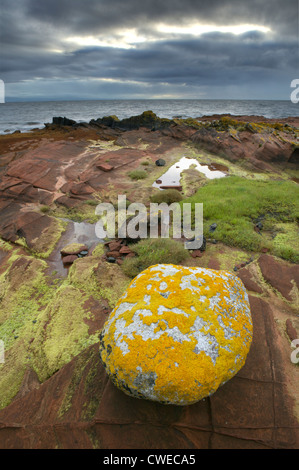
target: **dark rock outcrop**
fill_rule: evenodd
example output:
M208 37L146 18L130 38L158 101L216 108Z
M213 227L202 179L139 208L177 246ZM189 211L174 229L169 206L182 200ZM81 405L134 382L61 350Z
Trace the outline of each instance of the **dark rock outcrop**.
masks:
M153 130L158 130L167 128L174 124L172 120L160 118L154 113L151 111L145 111L140 115L127 118L120 120L115 116L109 116L90 121L90 125L102 125L114 128L118 128L124 130L129 130L138 129L144 127Z
M76 121L65 117L53 117L52 121L52 125L53 124L57 126L72 126L76 124Z

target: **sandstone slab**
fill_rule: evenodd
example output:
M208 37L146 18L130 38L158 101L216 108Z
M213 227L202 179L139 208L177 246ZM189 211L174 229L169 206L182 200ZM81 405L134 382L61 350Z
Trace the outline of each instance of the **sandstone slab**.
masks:
M294 299L295 291L298 291L299 281L299 266L282 261L277 259L272 256L267 254L262 254L258 261L262 274L264 278L269 284L280 292L285 299L292 302Z

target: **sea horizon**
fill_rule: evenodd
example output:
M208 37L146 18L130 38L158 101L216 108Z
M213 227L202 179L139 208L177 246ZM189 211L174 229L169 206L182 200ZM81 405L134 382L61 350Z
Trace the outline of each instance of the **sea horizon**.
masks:
M183 98L175 99L164 98L160 99L133 99L109 99L85 100L87 99L68 100L28 101L8 101L0 105L0 135L16 131L27 132L35 128L43 128L45 124L51 122L54 116L61 116L80 122L84 122L110 115L115 115L120 119L122 119L141 114L145 111L152 110L158 117L171 119L176 117L185 118L198 118L215 114L246 115L264 116L266 118L279 119L299 116L299 106L289 100L223 99L187 99Z

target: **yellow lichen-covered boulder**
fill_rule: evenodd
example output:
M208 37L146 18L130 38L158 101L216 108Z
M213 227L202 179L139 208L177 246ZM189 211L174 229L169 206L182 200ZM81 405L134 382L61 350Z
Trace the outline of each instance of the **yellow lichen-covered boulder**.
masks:
M100 356L107 372L114 384L126 393L132 396L151 400L166 404L187 405L194 403L212 394L239 371L244 364L252 339L252 322L247 293L240 279L230 272L194 267L188 267L162 264L149 267L138 275L131 283L111 313L100 335Z

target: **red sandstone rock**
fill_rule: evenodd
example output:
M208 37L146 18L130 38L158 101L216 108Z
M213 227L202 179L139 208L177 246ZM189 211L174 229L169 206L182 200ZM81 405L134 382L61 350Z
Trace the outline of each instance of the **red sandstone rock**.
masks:
M237 275L242 281L245 287L248 291L256 292L262 295L263 291L263 290L259 283L258 284L259 280L255 279L254 275L251 273L250 268L246 267L247 268L240 269L240 270Z
M202 257L203 256L203 252L202 252L199 250L194 250L191 254L192 257L194 258L198 257Z
M95 166L98 166L96 167L103 171L108 172L114 169L114 166L110 165L106 163L99 163Z
M122 246L122 245L121 241L116 241L114 242L109 242L108 244L110 252L111 251L118 251Z
M291 342L296 339L299 338L299 334L294 327L292 322L291 319L288 318L286 321L286 331L289 338Z
M93 193L94 191L94 189L90 186L88 184L82 183L75 183L70 186L70 191L75 195L89 195Z
M166 185L162 185L161 187L160 185L160 189L175 189L179 191L182 191L182 186L177 185L177 186Z
M107 448L224 448L298 448L298 422L295 418L287 384L286 372L290 361L280 343L273 314L273 304L264 299L250 296L254 325L254 340L244 368L229 382L208 399L190 407L169 407L127 397L112 385L99 362L97 345L89 347L40 386L30 372L21 387L21 392L11 404L0 412L0 434L1 448L90 448L100 446ZM54 193L57 203L69 208L76 207L83 192L76 190L93 180L94 188L105 190L111 174L104 172L95 176L94 166L90 167L90 155L85 154L86 136L80 141L76 136L76 142L49 142L45 138L35 150L31 148L8 152L7 141L3 141L2 153L7 151L1 158L2 165L8 165L7 175L5 166L0 167L0 235L13 242L22 234L32 247L41 230L51 228L51 218L40 216L33 210L23 214L24 203L50 204ZM272 149L266 145L267 163L258 159L263 157L263 151L256 155L260 136L244 132L241 145L224 135L212 144L217 151L223 150L235 161L240 158L261 169L271 169ZM134 131L119 135L125 145L138 145L141 134L144 142L148 142L152 161L176 145L174 138L186 138L187 133L177 126L166 130L163 136L161 132ZM260 257L258 262L265 280L288 299L298 276L298 267L271 257L268 261ZM115 165L113 175L121 188L121 175L128 173L127 164L133 169L139 165L138 159L143 152L126 148L118 152L107 152L106 158L111 158ZM244 268L237 272L249 291L263 293L255 274ZM95 315L101 312L99 322L103 322L104 315L97 302L91 298L86 303ZM25 272L29 261L24 258L13 262L18 272ZM284 159L289 158L287 144L275 150L273 157L277 158L281 151ZM212 258L208 266L219 270L219 261ZM286 323L287 334L293 337L294 333L290 321ZM21 282L13 277L14 286L17 290ZM70 194L58 197L62 188ZM117 139L117 131L109 130L110 135ZM188 128L189 137L197 132ZM71 197L70 188L78 192Z
M299 436L298 422L294 416L293 403L286 385L285 351L277 340L277 332L270 304L262 299L250 295L250 302L254 326L253 342L245 365L234 378L218 389L214 395L193 405L183 407L161 404L129 397L115 387L108 378L99 360L97 343L86 349L36 389L30 391L0 411L0 430L1 448L91 449L95 448L116 449L178 449L218 449L223 448L274 449L297 448ZM44 425L41 433L39 423Z
M71 264L76 260L78 259L77 255L68 255L64 257L63 258L63 264Z
M122 254L128 254L132 253L132 251L129 247L125 246L121 247L119 251L121 255Z
M119 251L110 251L106 253L107 258L108 257L112 257L117 258L121 257L121 255Z
M287 300L292 301L294 300L291 294L292 289L294 288L294 283L298 288L299 282L299 266L284 262L273 257L267 254L260 255L258 262L264 279L268 282L284 296Z
M60 251L62 256L69 255L77 255L81 252L84 251L88 251L88 247L84 244L70 244L61 249L61 251Z

